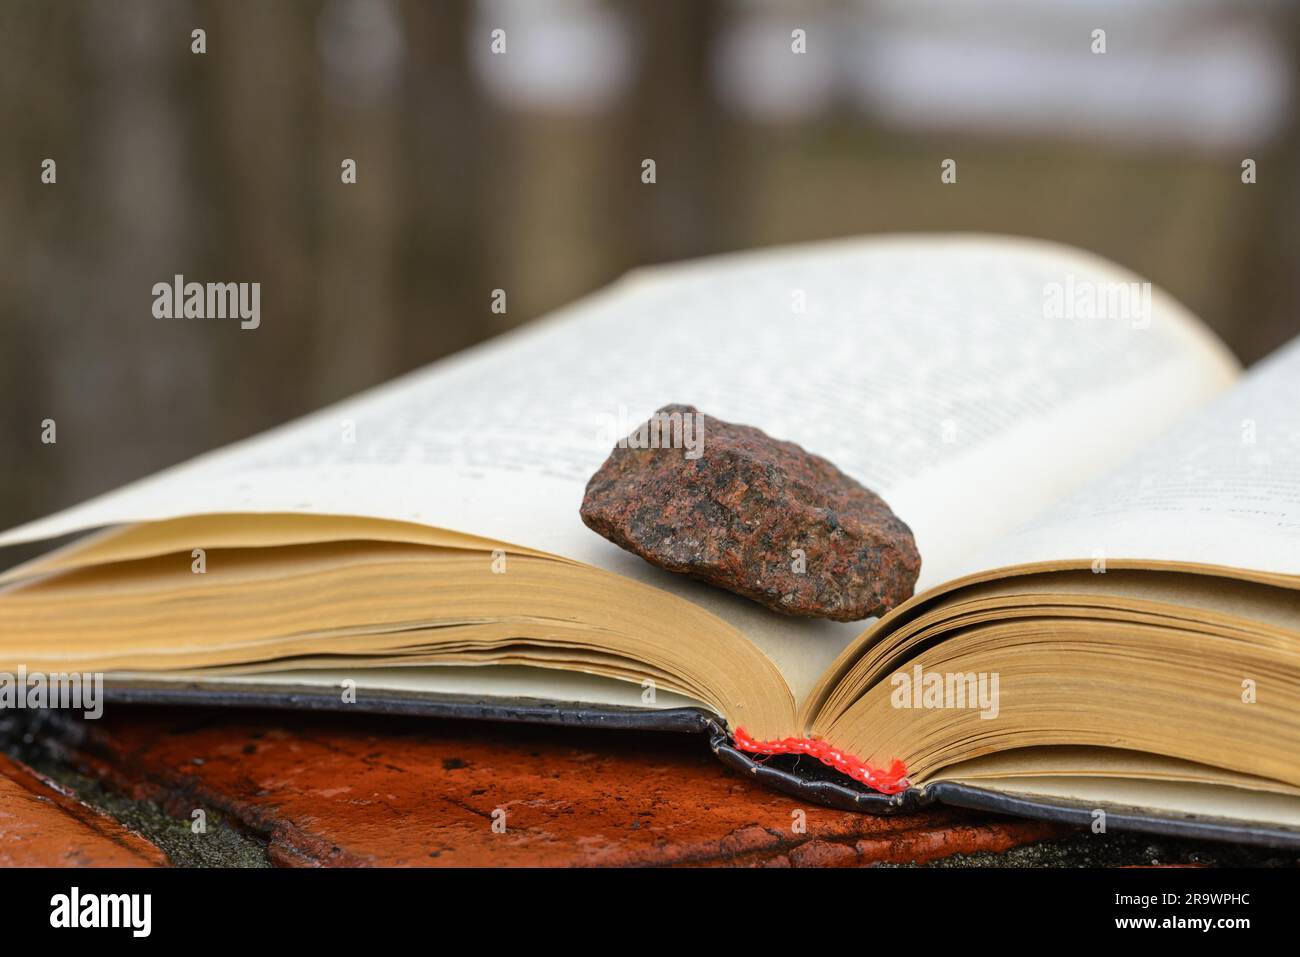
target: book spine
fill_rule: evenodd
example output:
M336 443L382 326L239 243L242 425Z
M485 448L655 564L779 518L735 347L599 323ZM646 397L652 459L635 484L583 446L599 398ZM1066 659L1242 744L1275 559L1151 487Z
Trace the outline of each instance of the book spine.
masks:
M888 769L875 768L855 757L832 747L825 741L809 738L787 738L775 741L761 742L755 740L738 727L733 736L736 748L749 753L773 755L780 754L806 754L883 794L892 795L904 792L911 786L907 778L907 771L902 761L895 759Z

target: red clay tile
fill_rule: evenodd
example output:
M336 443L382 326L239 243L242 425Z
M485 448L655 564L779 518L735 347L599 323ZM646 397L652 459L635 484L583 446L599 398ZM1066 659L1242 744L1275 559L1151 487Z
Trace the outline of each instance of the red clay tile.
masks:
M118 709L86 727L75 756L119 790L161 801L172 813L188 818L195 808L216 809L267 840L271 860L282 865L718 865L837 866L885 862L925 862L960 852L993 851L1069 833L1060 826L999 818L946 808L895 818L879 818L801 804L728 771L716 762L702 738L669 734L611 732L365 716ZM795 833L796 811L804 812L806 831ZM504 811L505 833L492 829Z
M128 830L111 818L83 803L31 769L0 754L0 867L125 867L166 865L168 861L161 851L142 837Z

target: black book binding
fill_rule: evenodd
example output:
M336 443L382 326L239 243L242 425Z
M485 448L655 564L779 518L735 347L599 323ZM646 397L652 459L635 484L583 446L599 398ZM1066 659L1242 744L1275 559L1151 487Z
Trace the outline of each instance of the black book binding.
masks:
M722 718L697 708L653 710L529 699L510 699L449 695L435 696L397 691L358 691L356 703L343 703L336 687L244 685L139 681L105 686L106 703L285 709L403 715L578 727L694 733L707 736L711 750L725 766L795 798L836 809L881 815L904 814L935 803L1089 827L1097 806L1003 794L967 785L945 782L892 795L878 793L809 757L793 755L757 756L738 749ZM1105 806L1107 829L1162 835L1177 838L1219 841L1300 850L1300 830L1232 820Z

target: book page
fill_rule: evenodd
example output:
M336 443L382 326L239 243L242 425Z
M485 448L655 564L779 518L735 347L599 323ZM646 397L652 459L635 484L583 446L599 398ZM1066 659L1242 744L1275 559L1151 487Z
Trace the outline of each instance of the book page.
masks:
M824 456L884 497L915 533L923 560L921 587L943 580L964 557L1013 528L1231 384L1236 366L1217 340L1162 292L1151 292L1145 314L1126 318L1048 317L1046 290L1137 279L1076 249L981 235L854 240L726 257L637 273L552 317L292 423L1 536L0 545L56 536L91 527L216 512L289 512L353 515L418 522L536 548L632 575L695 600L732 621L773 656L799 694L863 626L783 619L748 602L656 570L590 532L577 516L586 482L616 441L665 403L692 403L708 415L754 425Z
M1300 577L1300 342L1299 338L1256 366L1233 390L1122 464L972 560L970 571L1031 562L1082 559L1090 561L1137 560L1213 566Z

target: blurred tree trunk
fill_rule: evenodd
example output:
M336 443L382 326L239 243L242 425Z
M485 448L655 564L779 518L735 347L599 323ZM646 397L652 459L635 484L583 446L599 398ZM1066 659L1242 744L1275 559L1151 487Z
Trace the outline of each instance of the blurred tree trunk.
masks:
M469 54L473 4L467 0L443 0L435 5L412 0L403 6L408 65L402 96L405 121L401 134L400 204L403 211L398 256L406 303L415 314L406 318L399 365L406 370L486 338L491 332L490 291L501 283L485 262L495 236L498 243L509 225L491 216L486 200L495 163L485 100L473 74Z
M717 96L712 60L724 23L724 6L717 0L638 0L627 5L632 21L637 72L628 100L620 104L607 177L613 200L606 211L606 247L621 271L636 265L705 254L738 246L738 200L744 163L727 116ZM642 183L642 164L647 158L655 161L656 183Z
M211 399L223 409L220 433L224 441L254 433L317 404L301 377L313 378L320 313L317 167L328 159L319 155L318 94L315 21L317 5L265 4L233 5L212 0L201 7L198 17L208 32L208 53L199 58L204 89L196 110L203 128L195 130L206 218L213 228L202 231L207 239L205 280L261 282L261 327L254 331L216 329L221 335L209 341L222 392Z
M1231 299L1235 315L1231 339L1238 356L1249 365L1293 338L1300 318L1300 174L1300 107L1300 7L1282 4L1273 11L1278 21L1276 35L1285 39L1290 69L1290 102L1284 130L1278 140L1263 152L1248 149L1225 174L1236 178L1242 202L1251 212L1236 217L1244 226L1244 241L1235 244L1235 262L1224 270L1234 288ZM1254 185L1240 184L1240 159L1256 159L1258 180Z
M316 262L317 315L305 318L313 327L312 359L316 404L324 404L390 378L400 366L403 307L398 269L404 208L400 89L404 59L403 24L395 4L365 0L327 0L313 27L317 73L311 95L321 133L311 178L318 212ZM343 164L348 158L356 163L356 183L343 183Z
M0 259L6 266L0 270L0 395L4 396L5 414L0 417L0 527L35 518L73 499L76 483L69 478L81 457L74 438L84 422L65 390L56 398L55 391L60 355L60 316L75 288L67 274L72 244L67 240L81 220L77 148L82 110L68 107L78 105L85 78L78 75L82 39L74 9L55 16L41 0L26 0L0 6L0 114L5 118L0 153L5 174L0 181ZM73 441L52 445L41 444L41 423L46 417L62 423L63 433ZM48 157L57 161L58 181L53 186L40 183L41 162ZM0 567L21 558L7 553ZM42 83L31 83L33 75L42 76Z
M67 504L152 471L206 446L220 408L212 400L214 370L207 352L178 326L161 322L152 316L153 285L199 266L193 170L188 150L196 124L185 103L192 90L189 42L192 17L184 5L160 6L147 0L129 0L120 4L80 6L69 26L78 44L78 65L68 65L78 92L58 110L81 129L59 163L58 195L69 215L54 246L58 273L43 296L39 290L30 299L50 304L49 327L60 343L47 354L55 364L48 396L60 413L58 441Z

